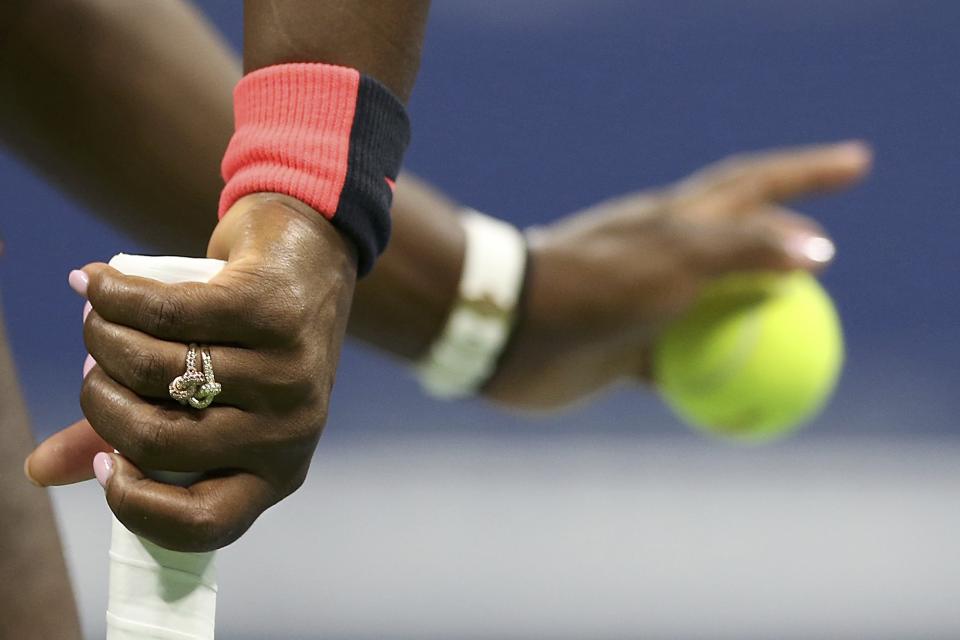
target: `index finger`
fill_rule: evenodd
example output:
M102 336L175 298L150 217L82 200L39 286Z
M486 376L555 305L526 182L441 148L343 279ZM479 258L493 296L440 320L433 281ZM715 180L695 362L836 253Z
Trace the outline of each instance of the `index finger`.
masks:
M865 175L869 169L872 157L869 147L861 142L848 142L839 144L821 145L766 152L733 158L722 162L698 177L698 182L706 182L706 186L723 192L740 206L745 208L768 202L781 202L806 196L833 191L848 186Z
M104 263L92 263L82 269L90 277L86 292L88 300L102 318L110 322L132 328L157 338L186 343L193 342L246 344L257 339L264 330L267 322L258 311L260 307L253 293L255 276L247 276L248 281L228 273L222 273L208 283L193 282L170 284L148 278L126 275Z

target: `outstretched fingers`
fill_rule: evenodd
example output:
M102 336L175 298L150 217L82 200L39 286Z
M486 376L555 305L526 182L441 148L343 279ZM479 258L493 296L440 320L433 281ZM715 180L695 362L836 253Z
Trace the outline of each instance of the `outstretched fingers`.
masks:
M684 184L700 192L708 191L725 199L730 210L736 213L745 213L759 205L771 202L782 202L845 188L860 179L868 172L872 159L871 149L861 141L848 142L795 148L733 156L711 166L693 176Z

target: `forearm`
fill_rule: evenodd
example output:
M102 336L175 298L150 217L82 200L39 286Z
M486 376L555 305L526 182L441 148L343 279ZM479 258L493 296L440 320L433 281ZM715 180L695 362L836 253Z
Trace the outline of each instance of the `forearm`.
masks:
M415 177L405 173L397 183L392 211L393 232L390 244L372 272L357 284L348 330L351 336L366 342L405 360L418 360L442 330L457 291L464 252L464 233L456 214L458 206Z
M421 48L430 0L381 0L377 2L356 2L349 0L327 0L321 3L314 0L244 0L244 69L248 72L270 65L294 62L320 62L354 68L384 83L403 103L408 100L419 66Z
M201 255L216 221L215 208L222 181L219 174L221 158L233 129L232 89L241 74L239 60L191 7L177 0L133 5L122 0L61 0L57 2L10 4L0 10L0 21L11 36L0 50L0 72L5 94L0 102L0 134L8 144L73 196L156 252ZM402 359L418 359L441 329L456 291L463 251L463 234L455 214L457 206L416 178L406 174L398 180L392 209L393 229L391 241L372 272L358 284L349 326L350 334ZM401 98L407 97L415 75L427 2L363 3L361 20L347 10L351 3L306 3L336 14L331 20L297 14L283 22L267 2L251 2L247 8L248 68L290 60L314 59L354 67L375 76ZM364 39L382 41L377 47L363 45Z
M237 60L195 9L180 1L130 2L123 0L52 0L6 4L0 11L0 28L5 36L0 47L0 139L71 195L142 243L159 251L188 255L201 255L216 221L215 210L220 188L219 163L232 131L231 89L241 74Z
M245 11L244 66L246 72L284 63L318 62L352 68L381 82L404 103L408 99L419 66L420 52L429 1L391 0L373 3L335 2L318 3L310 0L288 0L269 2L246 0ZM433 281L429 273L450 273L449 263L458 261L458 229L451 204L415 180L406 177L397 183L393 209L393 235L391 244L357 294L350 325L351 333L395 354L410 358L421 352L441 322L447 306L439 300L450 287Z
M54 638L66 640L80 637L79 624L49 496L40 489L29 485L19 472L23 461L34 445L26 409L18 387L2 321L0 316L0 487L0 558L0 638Z
M267 509L301 487L323 429L357 276L367 273L387 244L391 195L410 132L406 111L393 94L408 95L417 67L399 58L364 57L368 51L381 52L383 38L367 32L368 21L393 16L396 42L417 49L423 25L400 11L405 5L385 2L346 12L335 3L304 2L245 3L245 75L233 92L234 132L222 159L224 186L218 202L219 221L208 243L207 256L226 262L208 285L194 283L164 284L148 278L132 278L99 262L85 266L75 286L93 308L84 323L84 342L97 365L87 371L79 398L85 417L98 436L124 454L104 453L94 460L97 478L116 519L133 533L167 549L190 552L211 551L233 543ZM206 385L166 383L182 371L182 349L170 347L193 340L210 344L203 361ZM148 478L141 469L198 469L212 471L188 491ZM158 416L155 400L172 397L202 412L211 428L200 434L186 426L192 419L180 411ZM159 355L162 371L156 376L129 369L129 360L117 356L126 349ZM166 309L190 309L188 314L143 311L160 298ZM279 366L291 375L279 386L269 376ZM148 432L161 433L165 445L158 449ZM131 423L151 425L138 433L129 429ZM222 386L213 379L214 360ZM333 49L317 44L331 39Z

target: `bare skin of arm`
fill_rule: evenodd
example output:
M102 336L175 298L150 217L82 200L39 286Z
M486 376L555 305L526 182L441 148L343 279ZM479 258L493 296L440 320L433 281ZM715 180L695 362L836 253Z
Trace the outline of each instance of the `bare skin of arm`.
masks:
M175 255L202 255L216 222L215 210L222 184L219 163L233 130L232 89L241 76L241 63L195 8L184 2L130 3L125 0L55 0L39 3L21 0L0 6L0 29L6 36L0 50L0 140L73 197L153 251ZM464 242L455 215L457 206L415 178L404 176L398 182L393 208L394 228L391 244L372 274L358 284L349 333L407 359L416 357L442 325L455 289ZM356 32L345 30L324 41L323 56L332 63L353 63L388 84L399 97L408 96L419 58L419 47L364 49ZM295 56L277 44L288 38L317 42L303 20L283 26L273 8L284 3L252 2L246 19L264 23L247 64L255 67ZM397 33L394 14L374 14L364 21L350 22L353 30L373 35ZM393 2L406 10L411 40L421 40L427 3ZM401 314L399 325L417 328L392 334L381 325L385 312ZM340 12L357 11L358 2L322 3ZM440 282L421 277L426 273L436 274Z
M158 251L189 255L202 253L215 223L214 211L220 187L218 163L232 128L231 89L237 75L234 57L188 5L174 2L150 3L53 1L40 3L21 0L0 5L0 138L60 187L120 228L153 244ZM21 479L22 460L35 446L5 334L0 326L0 513L0 625L0 637L30 640L71 640L82 636L49 497ZM169 219L170 225L146 224L150 220ZM181 34L176 43L167 38L170 33Z
M349 0L244 0L244 68L246 72L270 65L292 62L317 61L354 68L380 81L405 103L409 98L419 66L423 39L430 2L426 0L383 0L359 3Z
M484 394L503 405L531 409L561 408L619 380L649 381L647 353L660 328L689 304L703 280L729 270L757 268L822 268L797 250L804 240L823 233L814 223L786 210L779 201L849 185L869 170L869 152L863 145L855 144L734 157L665 189L622 197L576 214L531 234L531 252L534 268L516 336ZM393 209L394 229L391 243L372 273L356 286L348 330L351 335L407 362L420 358L442 328L456 291L464 244L455 203L413 177L404 174L398 182ZM206 24L183 29L191 35L188 48L210 54L193 56L192 78L209 93L190 101L145 102L141 107L155 110L136 116L148 123L183 120L166 112L192 111L190 102L215 105L204 129L165 138L172 152L193 147L223 149L229 132L230 87L240 76L239 66ZM50 154L31 156L48 173L64 172L61 184L91 184L98 195L87 203L103 202L115 217L138 222L129 226L143 242L163 251L177 251L177 243L157 244L156 226L184 229L190 219L212 220L214 191L179 208L163 195L177 190L178 176L172 175L153 203L167 214L154 219L115 191L124 187L90 172L89 164L56 164ZM45 483L64 483L90 478L89 457L106 446L83 421L57 435L30 460L34 476ZM213 176L218 169L212 158L184 152L175 167L186 181L197 175ZM174 28L154 15L148 26L131 15L124 21L100 21L111 29ZM93 70L89 83L136 86L136 78ZM195 13L169 1L167 21L196 19ZM140 154L138 146L120 141L109 149L121 159ZM48 454L61 442L68 440L79 454L72 458ZM403 78L412 76L413 65L400 68L391 88L404 96ZM78 56L81 52L58 49L52 39L49 57ZM126 102L118 101L100 107L120 118ZM178 78L171 75L167 94L180 94ZM125 38L90 38L90 43L112 43ZM370 70L383 62L375 58L362 62ZM95 54L104 57L122 53L110 49ZM69 100L90 100L90 96L70 95ZM161 167L143 164L148 175ZM261 65L271 60L265 46ZM254 10L264 10L270 3L258 3ZM201 244L200 233L188 243Z
M0 8L4 36L0 49L0 137L6 145L36 167L54 183L119 228L163 251L176 255L202 255L216 222L215 212L221 186L219 163L233 128L231 90L240 73L233 55L192 6L179 2L127 2L123 0L19 0Z
M240 64L191 7L178 2L138 4L103 0L66 0L46 3L4 3L0 16L7 37L0 53L0 86L12 89L0 103L0 130L5 142L72 195L158 253L199 255L216 221L213 212L220 188L219 161L232 129L231 89L240 75ZM558 407L613 380L644 374L644 351L659 324L682 307L682 299L672 299L671 309L648 308L654 321L642 321L642 301L679 281L689 293L697 284L681 263L715 269L746 264L750 255L784 266L810 266L775 249L783 211L764 219L775 224L748 224L743 234L704 213L720 192L687 180L681 187L614 201L541 231L531 244L536 269L517 337L486 394L510 406ZM442 327L456 288L465 241L456 217L457 205L408 175L396 187L393 240L373 273L356 287L349 333L406 361L420 357ZM10 481L0 499L2 520L20 525L4 529L1 575L17 574L16 592L3 597L4 637L79 638L79 631L48 501L27 484ZM867 170L863 149L808 157L808 167L770 157L727 163L730 175L739 162L742 182L753 184L758 172L793 175L797 193L847 183ZM84 420L50 440L33 458L33 474L44 484L60 484L89 478L92 455L108 448ZM1 453L3 473L15 473L32 440L5 345L3 344ZM583 291L617 300L618 259L636 279L621 285L622 299L637 300L636 311L606 305L615 321L585 326L581 309L598 308L592 296L576 302ZM662 241L678 241L685 224L701 248L696 254ZM664 261L637 258L636 242L652 244ZM410 61L393 82L396 93L407 95L403 83L415 67ZM42 619L58 628L41 628L32 610L57 610ZM619 254L607 254L613 236L621 238ZM362 65L376 70L383 61L373 58ZM560 375L564 384L554 387L550 375ZM33 562L29 571L20 570L25 557Z
M0 323L0 488L0 602L0 637L30 640L77 640L81 637L79 622L49 498L45 492L26 483L21 476L22 459L35 446L26 409L16 381L14 366L3 327Z
M216 205L222 185L219 163L233 129L232 89L242 74L240 60L193 7L177 0L143 4L135 9L126 0L61 0L38 4L23 0L0 7L0 31L13 34L0 49L0 91L7 90L0 103L0 139L64 191L153 251L175 255L202 255L216 222ZM403 176L398 182L393 211L394 229L392 244L375 271L357 286L350 332L400 356L413 357L442 324L455 288L463 239L450 202L412 177ZM397 95L407 96L415 71L416 45L394 73L381 57L358 58L359 65L383 79ZM376 324L388 311L404 319L403 325L428 328L392 334ZM254 55L253 65L267 64L271 55L267 41ZM418 3L422 13L413 15L411 33L419 37L425 3ZM447 277L441 286L417 274L435 272ZM334 62L349 63L333 46L324 53ZM359 42L352 33L343 30L339 46ZM89 440L79 455L101 450ZM372 34L387 28L387 24L362 28ZM416 250L422 244L442 247L439 251ZM250 18L268 4L255 2ZM85 463L81 477L90 477Z
M239 61L193 7L181 2L131 3L121 0L65 0L37 3L21 0L0 6L0 136L5 144L92 211L159 253L202 255L216 222L216 204L222 184L218 165L232 130L232 88L241 75ZM4 334L0 336L0 470L7 480L0 496L0 520L9 524L0 533L0 576L11 591L0 600L0 637L78 639L80 632L49 500L37 489L15 478L20 475L21 462L34 443ZM328 59L365 68L402 96L408 95L420 52L417 42L395 74L386 55L360 59L363 48ZM89 456L102 448L102 441L88 427L83 438L60 442L70 447L71 458L87 460L72 473L89 477ZM284 51L264 37L258 65ZM422 33L425 2L412 31ZM39 611L57 611L56 615L36 616ZM391 25L387 22L368 28L378 30Z
M122 275L102 263L89 264L73 276L76 290L93 304L84 324L85 345L97 364L85 375L80 404L91 427L124 455L109 453L100 476L111 510L130 530L171 550L198 551L223 547L238 538L264 510L296 490L303 481L323 427L354 290L356 263L354 249L330 223L301 202L275 193L255 193L239 199L216 226L208 244L207 256L225 259L225 268L207 285L167 285ZM402 100L410 93L417 70L428 2L341 3L288 0L245 4L245 70L286 62L324 62L352 67L381 81ZM195 341L209 345L225 392L201 414L165 404L167 383L182 370L184 344ZM148 479L140 469L215 470L188 488L176 487ZM190 425L202 418L204 430ZM183 148L197 140L179 140Z
M645 356L660 327L684 308L704 280L727 270L751 268L818 268L795 248L803 238L822 233L811 222L784 211L779 201L850 183L867 171L869 155L862 146L850 145L734 159L665 190L625 197L563 220L532 235L533 273L530 296L513 344L486 395L509 406L548 408L563 406L616 380L645 378ZM209 112L198 129L185 126L155 140L156 155L146 154L134 137L117 136L102 148L102 156L142 172L141 179L162 180L148 203L127 185L138 183L136 177L121 184L83 158L63 161L56 158L71 153L57 137L41 135L57 115L44 87L27 96L17 127L34 127L43 143L31 152L30 135L20 143L8 132L5 137L69 191L163 252L197 254L214 223L213 209L219 187L218 162L231 128L229 89L240 75L237 64L205 25L187 27L197 16L175 2L155 3L150 21L134 15L95 23L89 32L133 29L137 41L156 29L158 42L172 29L190 35L176 45L191 50L188 83L171 73L163 93L176 99L140 101L136 114L124 114L131 103L118 99L105 104L97 98L97 85L137 87L142 78L133 63L120 69L88 68L83 80L95 89L81 92L78 84L59 100L72 104L86 101L109 122L131 117L144 123L189 122L202 103ZM395 200L393 240L373 273L356 287L349 333L407 361L420 357L442 327L456 288L464 241L456 216L457 205L408 176L399 181ZM105 446L83 421L50 440L32 457L32 475L48 485L90 478L89 459ZM355 65L377 76L402 97L408 95L415 64L409 63L414 49L396 59L409 61L393 71L383 68L390 56L341 59L328 42L327 61ZM124 38L91 38L85 45L98 55L141 55L140 49L119 50ZM252 52L248 67L287 60L273 38ZM262 22L296 46L304 36L298 25L278 21L272 12ZM57 67L57 58L80 58L85 49L63 48L51 40L45 63ZM216 186L189 190L189 203L180 199L180 181L202 183L196 176L205 176ZM390 20L372 22L349 37L375 34L397 26ZM122 3L91 2L93 6L123 14ZM76 456L57 455L58 445L69 442ZM29 100L47 101L48 111L31 110ZM161 52L151 63L159 71L167 65ZM285 4L263 2L254 11ZM217 152L197 154L193 150L211 148ZM33 64L29 56L20 56L21 63Z

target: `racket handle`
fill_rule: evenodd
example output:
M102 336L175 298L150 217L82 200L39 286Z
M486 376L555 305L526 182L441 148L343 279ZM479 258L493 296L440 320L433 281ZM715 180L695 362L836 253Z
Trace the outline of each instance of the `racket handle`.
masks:
M214 639L217 586L215 562L215 552L199 553L185 553L166 550L129 531L113 516L107 616L107 640L143 640L147 639L208 640Z
M110 579L107 613L107 640L210 640L214 639L217 585L215 563L215 552L187 553L164 549L130 532L114 516L110 554ZM157 257L119 254L108 263L125 274L152 278L166 283L189 282L206 282L220 271L224 263L218 260L161 256ZM152 479L187 487L203 474L145 470Z

